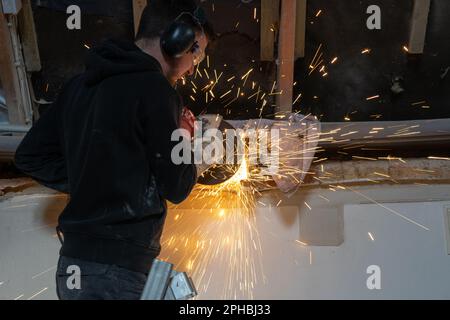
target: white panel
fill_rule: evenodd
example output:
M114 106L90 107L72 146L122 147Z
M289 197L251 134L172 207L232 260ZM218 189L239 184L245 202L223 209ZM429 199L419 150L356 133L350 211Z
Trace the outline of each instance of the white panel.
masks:
M446 236L447 244L447 252L450 256L450 206L446 206L444 209L444 224Z
M444 206L446 219L450 205L450 185L373 186L357 188L357 191L381 203L359 204L368 200L349 190L338 192L323 189L301 190L302 198L286 199L276 208L280 198L269 194L258 200L265 204L256 209L256 227L261 249L250 250L249 261L255 263L258 282L254 284L253 298L261 299L450 299L450 279L447 274L450 267L446 235L447 226L443 222ZM54 231L57 216L65 204L65 199L46 195L27 196L19 194L11 199L0 199L0 299L56 299L55 284L55 271L60 245ZM300 223L299 214L320 216L325 208L338 208L344 204L343 214L345 242L339 247L305 246L298 242ZM217 219L212 215L199 214L197 210L186 210L185 216L175 221L176 211L170 211L166 231L190 233L198 227L203 231L222 236L220 227L227 229L234 226L217 224ZM221 299L227 273L238 275L247 268L236 268L235 264L223 263L223 259L210 260L202 283L197 283L199 290L209 283L208 290L199 299ZM369 290L366 285L368 275L366 271L371 264L381 267L381 290ZM175 257L193 254L180 245L178 253L166 246L165 251L171 262L177 262ZM396 198L405 200L446 198L447 201L419 201L415 203L386 203ZM306 205L298 207L286 203L290 201L298 204L309 203L311 210ZM237 292L237 298L247 298L242 293ZM410 221L415 222L428 228L424 229Z

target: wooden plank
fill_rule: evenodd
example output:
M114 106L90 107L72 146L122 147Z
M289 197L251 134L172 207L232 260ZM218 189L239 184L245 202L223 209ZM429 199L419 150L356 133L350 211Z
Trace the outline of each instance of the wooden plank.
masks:
M282 0L281 10L280 29L278 53L278 59L279 63L278 68L278 89L279 91L277 95L277 112L292 112L294 71L296 30L296 0Z
M33 15L31 4L31 0L22 0L22 9L19 15L19 27L22 44L23 51L26 67L28 72L35 72L40 71L42 67L40 57L38 44Z
M261 0L261 31L261 61L274 61L274 53L276 36L279 29L279 20L280 0Z
M305 49L306 27L306 22L307 4L307 0L297 0L296 34L295 49L295 59L302 58L305 56Z
M133 12L134 22L135 34L137 34L142 13L144 9L147 5L147 0L133 0Z
M424 51L429 12L431 0L415 0L414 5L410 35L408 49L410 54L422 54Z
M0 78L5 94L6 103L8 108L8 113L9 123L21 125L26 124L25 116L23 109L21 98L19 80L15 64L12 42L6 17L3 13L2 4L0 0Z

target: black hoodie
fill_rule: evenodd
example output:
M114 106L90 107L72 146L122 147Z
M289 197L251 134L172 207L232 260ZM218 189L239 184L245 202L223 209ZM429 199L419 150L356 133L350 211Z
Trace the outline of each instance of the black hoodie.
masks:
M172 132L178 128L181 111L181 99L163 75L160 64L133 44L110 40L91 50L87 59L86 72L70 80L62 90L56 101L27 134L16 153L16 166L42 184L70 195L70 200L59 218L59 227L64 236L64 243L60 251L61 255L100 263L113 264L135 271L148 273L152 260L160 253L160 238L167 211L166 199L177 204L188 196L197 180L195 165L175 165L171 160L172 149L178 142L171 142Z

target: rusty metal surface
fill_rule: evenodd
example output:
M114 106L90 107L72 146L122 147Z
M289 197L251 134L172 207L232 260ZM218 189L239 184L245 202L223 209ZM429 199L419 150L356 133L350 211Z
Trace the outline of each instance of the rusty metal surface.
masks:
M405 150L411 153L411 157L418 157L422 149L428 152L436 151L436 154L445 151L445 147L450 145L450 119L437 119L435 120L426 120L397 122L374 122L322 123L322 134L342 129L334 133L329 135L330 140L323 139L319 143L319 147L322 147L326 150L337 150L340 148L350 148L358 145L362 146L383 147L388 146L393 153L397 150ZM16 149L22 138L19 136L15 137L3 136L12 132L4 131L0 125L0 160L11 160ZM394 135L398 129L411 127L410 132L421 132L413 135ZM363 138L369 133L372 128L385 128L371 138ZM235 127L242 125L248 121L227 121ZM358 132L349 136L341 136L357 130Z

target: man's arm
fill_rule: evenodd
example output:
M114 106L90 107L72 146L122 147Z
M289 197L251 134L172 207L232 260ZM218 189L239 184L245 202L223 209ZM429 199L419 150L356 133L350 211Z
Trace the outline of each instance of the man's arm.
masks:
M16 151L15 158L15 166L24 173L30 176L43 185L61 192L69 193L68 181L66 163L63 154L62 144L60 143L61 133L58 129L62 122L61 111L61 106L58 99L41 117L26 135Z
M164 198L175 204L181 203L188 197L197 181L196 165L192 164L185 164L175 165L171 158L172 150L179 142L175 142L171 141L172 133L179 128L180 104L179 98L172 89L163 87L158 90L159 94L157 100L144 102L141 106L145 137L147 140L147 151L152 171L155 176L160 194Z

